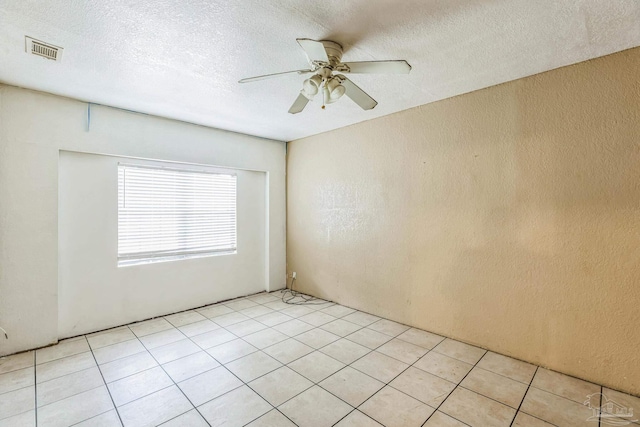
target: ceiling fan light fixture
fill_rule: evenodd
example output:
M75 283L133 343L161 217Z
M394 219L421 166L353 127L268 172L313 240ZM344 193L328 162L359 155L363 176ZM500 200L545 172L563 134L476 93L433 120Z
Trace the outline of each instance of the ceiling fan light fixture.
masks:
M318 92L319 88L322 83L322 77L318 75L315 75L307 79L303 83L303 88L302 92L304 96L311 100Z
M346 89L341 83L339 79L332 77L325 85L325 93L326 103L332 103L336 101L342 97L345 93Z

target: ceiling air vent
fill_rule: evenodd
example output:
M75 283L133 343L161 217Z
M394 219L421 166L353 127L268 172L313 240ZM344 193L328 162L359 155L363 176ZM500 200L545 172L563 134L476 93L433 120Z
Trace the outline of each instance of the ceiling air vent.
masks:
M25 48L26 52L35 55L48 59L56 61L60 61L62 56L63 48L56 46L25 36Z

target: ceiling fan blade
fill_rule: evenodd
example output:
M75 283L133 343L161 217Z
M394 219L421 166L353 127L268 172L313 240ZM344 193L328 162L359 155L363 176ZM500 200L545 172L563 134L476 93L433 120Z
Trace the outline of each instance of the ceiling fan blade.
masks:
M306 54L310 63L314 61L320 61L324 62L329 63L329 59L324 46L321 42L309 39L295 39L299 44Z
M343 63L350 69L348 70L340 70L341 72L356 73L368 73L391 74L408 74L412 68L407 61L401 60L391 60L389 61L374 61L352 62Z
M346 90L345 94L363 109L368 110L373 109L377 105L377 101L376 101L349 79L343 76L341 80L342 85L344 86Z
M298 96L288 111L288 112L292 114L296 114L302 111L305 107L309 101L310 100L301 93Z
M239 83L245 83L263 80L277 77L290 74L305 74L313 72L313 70L308 70L297 70L279 73L270 74L266 75L258 76L254 77L246 78L239 80Z

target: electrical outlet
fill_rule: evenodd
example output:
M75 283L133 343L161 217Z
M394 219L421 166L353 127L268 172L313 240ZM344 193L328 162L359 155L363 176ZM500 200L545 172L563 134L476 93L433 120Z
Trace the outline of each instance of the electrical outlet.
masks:
M292 278L295 279L296 279L296 274L295 270L292 274Z

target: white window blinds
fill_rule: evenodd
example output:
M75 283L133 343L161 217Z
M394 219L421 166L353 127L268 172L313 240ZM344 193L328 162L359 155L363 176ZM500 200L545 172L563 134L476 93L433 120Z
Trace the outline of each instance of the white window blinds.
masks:
M118 265L127 265L146 262L205 256L210 254L236 252L236 175L182 169L164 168L136 165L118 164Z

